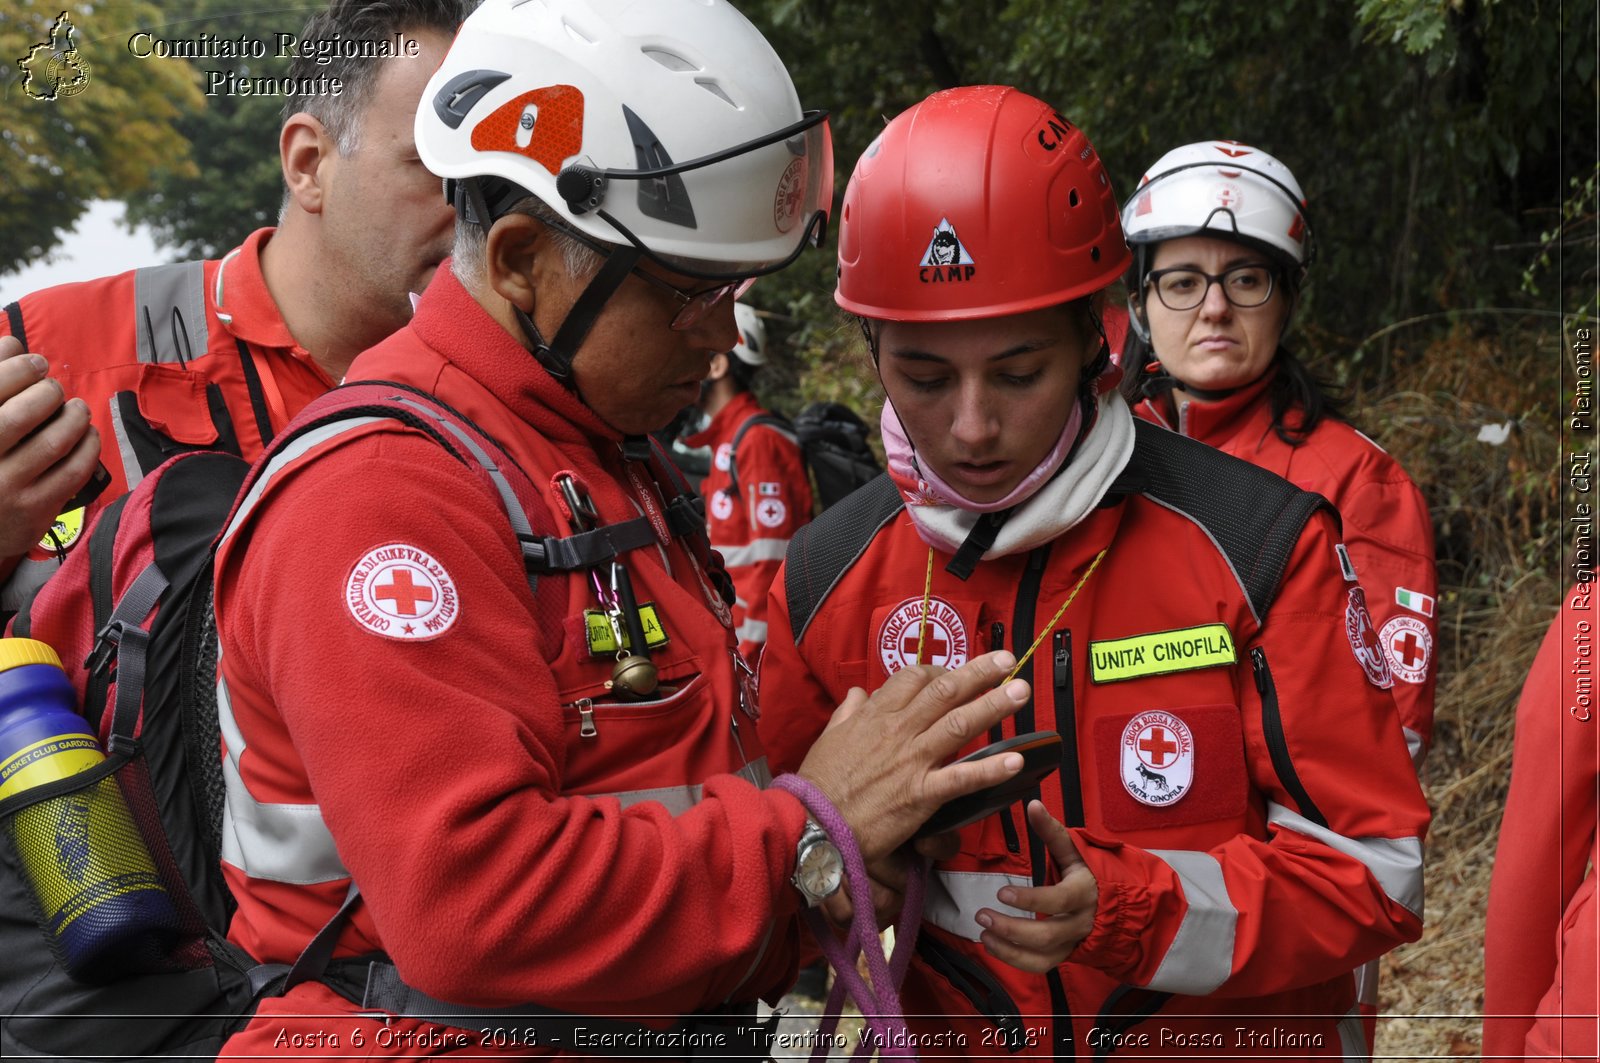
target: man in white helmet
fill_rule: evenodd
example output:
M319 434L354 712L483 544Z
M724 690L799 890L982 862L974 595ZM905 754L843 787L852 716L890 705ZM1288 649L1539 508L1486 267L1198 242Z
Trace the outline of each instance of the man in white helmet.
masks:
M227 806L224 869L239 905L230 934L261 961L292 963L325 926L336 935L329 974L267 1002L226 1055L293 1055L337 1045L387 1056L446 1050L522 1055L592 1049L658 1059L711 1047L764 1058L767 1046L749 1038L756 999L776 1000L795 974L795 915L838 890L842 850L884 860L946 800L1015 774L1022 758L943 767L960 745L1021 705L1028 685L1001 682L1012 656L991 653L954 672L916 668L869 700L857 690L797 774L770 782L755 726L756 704L698 514L645 438L697 395L710 358L735 343L731 293L744 278L782 268L822 232L831 196L831 151L823 114L802 111L779 57L743 16L720 0L489 0L468 19L420 103L415 138L424 164L445 178L459 215L455 256L422 296L410 326L357 358L350 379L389 379L431 392L494 438L544 496L525 512L533 532L514 536L496 491L427 436L386 418L341 425L271 459L218 547L217 594Z
M751 305L741 302L734 305L739 340L730 351L714 355L697 406L709 420L707 426L683 440L690 447L709 447L713 459L701 491L707 500L707 526L711 545L721 554L737 593L732 612L741 650L753 667L766 640L766 603L768 589L784 557L790 539L812 516L812 493L800 445L792 427L763 408L752 388L754 378L767 361L766 326Z

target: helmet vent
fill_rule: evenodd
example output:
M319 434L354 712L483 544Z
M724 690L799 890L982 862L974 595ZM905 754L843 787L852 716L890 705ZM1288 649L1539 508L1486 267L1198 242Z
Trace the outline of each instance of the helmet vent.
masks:
M738 106L735 102L723 89L720 84L709 78L696 78L696 84L737 110Z
M1077 207L1080 202L1080 197L1076 187L1070 190L1068 201L1070 207Z
M580 43L588 45L594 45L597 41L571 22L563 20L563 27L569 36Z
M681 54L658 45L652 45L641 49L643 54L667 69L675 72L698 71L701 67Z
M1097 262L1100 260L1101 256L1100 248L1096 245L1091 247L1090 256L1092 261Z

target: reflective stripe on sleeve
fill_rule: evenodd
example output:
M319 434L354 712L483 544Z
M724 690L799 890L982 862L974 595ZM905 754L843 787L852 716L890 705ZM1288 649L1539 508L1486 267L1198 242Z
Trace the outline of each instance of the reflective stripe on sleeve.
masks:
M1349 1063L1369 1063L1371 1058L1368 1051L1363 1023L1358 1006L1342 1017L1337 1025L1340 1038L1342 1059Z
M989 873L954 871L935 868L928 879L923 914L924 920L950 933L970 941L978 941L983 929L975 922L978 911L983 908L1020 918L1032 918L1032 913L1000 903L997 898L998 890L1007 885L1025 888L1033 885L1030 877Z
M1423 912L1423 856L1421 841L1415 837L1398 839L1378 838L1352 839L1315 824L1282 806L1268 803L1268 826L1289 829L1322 842L1330 847L1363 863L1382 887L1386 895L1420 919Z
M725 565L730 568L745 566L762 562L781 561L785 558L789 540L767 538L755 540L747 544L738 546L718 546L717 550L722 555Z
M262 471L246 496L239 504L233 518L219 539L218 548L230 540L235 531L247 521L268 485L286 465L302 456L312 448L339 435L361 426L388 419L383 417L372 416L344 419L307 432L279 451Z
M1426 751L1421 734L1410 728L1403 728L1403 733L1414 769L1420 774L1421 767Z
M687 811L703 799L703 788L699 783L631 791L575 795L587 798L615 797L624 808L648 802L662 804L673 817ZM772 781L767 757L763 756L732 773L763 789L767 788Z
M1184 850L1151 850L1150 854L1164 861L1178 877L1184 890L1186 909L1181 923L1147 988L1158 991L1195 995L1209 994L1221 986L1232 973L1238 912L1229 897L1220 863L1207 853Z
M223 763L225 802L222 827L222 860L255 879L302 885L342 880L348 877L317 804L262 803L251 795L238 767L247 744L235 719L226 682L218 678L218 715L227 753Z

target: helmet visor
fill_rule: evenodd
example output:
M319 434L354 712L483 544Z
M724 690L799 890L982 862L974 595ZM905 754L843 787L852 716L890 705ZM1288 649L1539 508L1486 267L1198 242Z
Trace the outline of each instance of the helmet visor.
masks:
M818 247L825 239L832 198L834 173L830 125L825 111L808 111L796 123L735 146L683 162L631 170L608 168L590 172L606 184L628 182L621 188L605 188L594 211L631 244L662 265L684 275L708 279L734 279L776 272L793 262L808 244ZM678 240L668 236L638 234L623 219L622 202L636 193L641 215L654 213L645 204L685 196L694 207L694 222Z

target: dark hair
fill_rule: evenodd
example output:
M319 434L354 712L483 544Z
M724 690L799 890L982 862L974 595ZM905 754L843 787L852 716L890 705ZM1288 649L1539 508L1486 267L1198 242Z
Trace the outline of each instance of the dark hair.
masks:
M344 155L357 147L361 115L369 102L381 68L381 61L357 48L315 47L320 42L383 42L402 32L437 31L451 37L479 0L334 0L306 22L299 38L302 45L291 61L288 77L294 85L316 85L320 77L337 78L343 84L340 94L304 92L286 97L282 120L302 111L317 117Z
M1302 445L1324 418L1347 420L1342 401L1333 385L1319 379L1281 343L1272 361L1276 374L1266 390L1273 431L1283 441L1292 446ZM1124 372L1120 390L1131 405L1163 392L1160 383L1172 383L1164 374L1154 376L1148 369L1156 360L1149 344L1130 328L1122 360Z
M763 367L751 365L745 362L730 350L726 355L729 367L728 376L737 389L742 392L749 392L754 390L754 382Z

